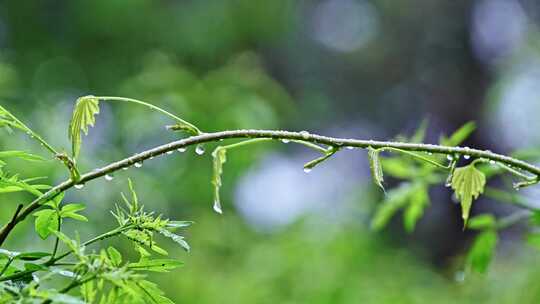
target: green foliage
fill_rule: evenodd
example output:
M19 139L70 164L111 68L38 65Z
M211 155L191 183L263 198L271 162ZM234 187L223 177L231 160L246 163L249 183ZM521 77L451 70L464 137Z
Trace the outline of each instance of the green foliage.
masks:
M474 163L469 164L471 165L455 169L451 183L452 188L455 192L456 197L460 200L462 208L462 217L464 221L464 225L466 226L469 215L473 199L477 199L479 195L483 193L486 182L486 178L484 174L476 168Z
M172 303L155 283L148 280L147 274L151 272L168 272L182 266L182 262L170 257L159 240L167 239L189 252L191 247L177 230L191 226L191 222L170 220L145 209L136 192L132 180L128 179L129 197L121 192L123 204L116 204L113 213L117 226L83 242L76 231L74 238L61 229L65 220L90 221L81 213L87 205L79 203L64 203L65 190L79 182L83 183L154 155L144 153L85 175L80 175L75 161L81 150L81 132L88 134L89 127L94 125L100 101L124 101L140 105L163 114L176 121L171 130L182 130L198 138L190 138L192 144L202 144L206 135L193 125L169 112L146 102L129 98L84 96L77 100L68 131L72 146L72 158L56 150L4 108L0 106L0 126L21 129L37 140L69 169L71 180L52 188L48 185L35 183L40 177L22 179L18 174L10 174L4 169L11 158L27 161L45 161L42 157L27 152L11 150L0 151L0 193L27 192L37 198L27 206L20 205L10 221L0 231L1 245L14 226L31 214L35 217L34 228L42 241L55 236L52 252L17 252L0 248L0 303L18 302L101 303ZM386 193L372 219L371 226L375 231L384 228L396 213L402 212L404 229L411 234L430 203L430 187L441 184L446 179L460 201L465 227L479 231L466 258L469 269L479 272L485 272L493 256L498 240L498 231L516 223L524 218L530 218L531 226L540 223L539 213L515 214L499 219L491 215L481 215L468 220L472 202L483 193L487 179L509 172L521 178L524 185L537 184L538 178L524 173L538 172L533 169L529 172L506 165L504 159L498 158L499 164L479 157L466 166L457 168L457 163L464 149L449 149L445 146L457 145L466 139L476 127L473 123L468 123L449 137L441 137L440 146L417 144L424 140L428 122L424 122L411 138L401 138L411 144L388 142L358 145L367 149L370 167L374 183ZM305 164L303 169L307 172L332 156L344 146L340 139L320 140L305 131L287 134L277 131L269 135L241 134L244 130L238 130L240 142L217 147L212 153L213 163L214 211L222 213L220 191L224 166L228 151L243 146L278 139L303 145L319 152L323 155ZM122 252L113 246L92 249L91 246L113 237L124 237L139 256L135 261L132 254ZM398 187L385 191L383 167L389 177L403 181ZM513 200L515 196L501 190L488 192L499 198ZM527 240L536 247L540 243L538 234L532 233ZM52 287L66 282L70 282L60 289ZM516 199L518 205L526 206L522 200ZM185 147L185 143L179 146L164 146L170 148ZM382 157L383 151L393 155ZM477 151L477 156L486 155ZM450 163L444 165L447 157Z
M498 237L496 231L491 229L487 229L476 236L475 240L467 256L467 262L472 270L482 273L486 272L488 266L491 261L498 241Z

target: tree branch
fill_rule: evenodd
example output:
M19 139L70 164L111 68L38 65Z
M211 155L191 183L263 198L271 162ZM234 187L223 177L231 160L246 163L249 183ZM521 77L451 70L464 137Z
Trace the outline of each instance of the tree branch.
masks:
M329 137L305 132L297 132L266 130L232 130L212 133L205 133L176 141L156 147L92 171L81 176L79 181L68 180L61 183L51 189L25 207L15 218L0 230L0 244L1 246L15 225L23 220L45 202L78 184L82 184L103 176L144 161L150 158L158 156L177 149L210 142L215 142L225 139L260 138L276 139L305 142L315 144L321 144L338 148L346 146L361 148L370 148L379 149L384 148L415 152L423 152L446 155L467 155L473 158L481 158L494 161L519 170L529 173L537 178L540 174L540 167L531 164L518 159L484 150L471 149L466 147L451 147L438 145L409 143L386 141L362 140Z

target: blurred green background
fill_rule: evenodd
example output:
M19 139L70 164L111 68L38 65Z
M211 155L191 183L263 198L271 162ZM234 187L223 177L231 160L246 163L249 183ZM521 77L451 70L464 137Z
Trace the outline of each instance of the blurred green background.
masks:
M86 94L122 96L144 100L166 108L207 131L246 128L303 130L342 137L389 139L398 134L410 135L425 117L430 122L426 141L436 142L440 134L451 132L470 119L478 122L478 130L466 145L501 152L540 146L540 103L537 98L540 87L540 4L534 0L433 1L353 0L292 1L212 0L184 1L164 0L24 1L7 0L0 2L0 101L56 146L68 150L67 127L75 98ZM463 274L463 256L474 234L462 231L458 205L452 202L447 188L432 189L430 207L413 234L404 233L399 216L383 233L369 230L370 215L383 194L371 185L367 161L362 151L345 151L306 175L301 165L316 155L300 146L267 143L231 152L225 165L223 195L224 215L212 212L210 144L202 157L190 150L146 162L142 168L119 172L111 182L100 180L68 193L68 200L87 202L86 215L93 219L88 225L66 225L66 232L79 231L83 239L114 225L109 212L131 176L146 207L172 218L197 222L186 234L193 250L189 255L172 246L168 249L187 263L182 270L155 278L170 297L179 303L538 303L540 299L540 255L522 243L520 226L504 233L491 269L485 276ZM142 108L104 102L96 126L84 140L80 164L83 172L179 137L163 128L169 121ZM52 161L40 165L10 168L26 176L47 175L53 184L67 178L61 165ZM31 223L17 228L6 246L14 249L49 248L30 233ZM1 148L39 151L40 147L21 134L4 134L0 138ZM3 195L0 221L5 221L18 202L30 200L28 196ZM472 211L506 214L512 209L482 198ZM526 194L533 205L540 192L531 188ZM128 242L119 241L118 245L130 251Z

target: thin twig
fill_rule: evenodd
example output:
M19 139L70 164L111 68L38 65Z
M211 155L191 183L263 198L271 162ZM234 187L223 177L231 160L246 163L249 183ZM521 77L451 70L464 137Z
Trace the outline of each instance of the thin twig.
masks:
M495 161L524 171L536 176L540 176L540 167L531 164L518 159L484 150L480 150L461 147L452 147L429 144L422 144L386 141L363 140L328 137L311 133L268 130L232 130L212 133L205 133L176 141L156 147L92 171L81 176L80 180L76 182L71 180L64 181L48 191L25 207L13 221L5 225L0 231L0 244L1 246L15 225L23 220L45 202L78 184L82 184L122 169L177 149L210 142L215 142L226 139L259 138L283 139L293 141L299 141L325 145L333 147L340 147L347 146L361 148L371 147L375 149L389 148L415 152L425 152L446 155L468 155L474 158L482 158Z

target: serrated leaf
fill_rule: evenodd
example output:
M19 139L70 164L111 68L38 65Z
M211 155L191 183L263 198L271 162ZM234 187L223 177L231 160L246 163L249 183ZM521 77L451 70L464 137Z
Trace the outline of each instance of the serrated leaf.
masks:
M161 229L160 228L159 233L168 238L169 238L178 244L187 251L189 252L190 251L190 247L188 243L183 239L185 238L181 236L173 233L165 229Z
M111 246L107 248L107 253L110 259L114 266L118 266L120 265L122 261L122 257L120 252L115 248Z
M213 208L217 213L222 213L222 210L220 198L220 190L222 183L221 176L223 172L222 166L226 161L226 149L222 147L218 147L212 152L213 162L213 174L212 183L214 187L214 203Z
M155 259L151 260L147 259L148 260L142 260L136 263L132 263L128 264L128 269L135 270L141 270L157 272L168 272L168 271L179 267L183 265L183 262L177 260L171 259Z
M464 221L464 225L466 226L473 200L476 199L483 193L486 181L486 176L473 165L475 164L471 164L464 167L456 168L452 177L451 185L455 193L456 197L460 200L462 209L462 217Z
M428 189L426 185L422 184L418 184L418 185L414 187L415 189L410 195L409 203L403 215L404 217L404 226L407 232L413 232L418 220L423 216L424 210L429 204L429 198Z
M77 158L79 154L82 141L81 138L81 131L87 136L89 126L94 126L95 122L95 115L99 114L99 100L97 97L89 95L77 99L69 127L69 131L68 136L72 143L72 152L73 158Z
M470 219L468 223L467 224L467 228L477 230L491 229L496 227L496 220L494 216L490 214L481 214Z
M491 261L498 241L498 237L496 231L489 229L477 235L473 244L468 254L467 258L467 262L469 266L473 270L480 273L485 273Z
M368 149L368 155L371 172L374 181L376 185L380 187L384 192L384 187L383 183L384 181L382 168L379 157L379 151L370 147Z
M58 214L56 210L50 209L45 209L47 210L42 210L34 213L34 216L36 216L35 225L35 230L42 239L46 239L53 231L58 231L59 227L59 219Z

